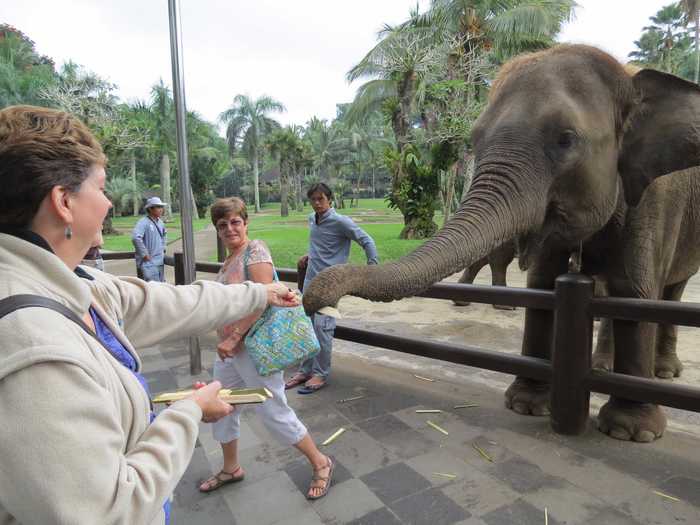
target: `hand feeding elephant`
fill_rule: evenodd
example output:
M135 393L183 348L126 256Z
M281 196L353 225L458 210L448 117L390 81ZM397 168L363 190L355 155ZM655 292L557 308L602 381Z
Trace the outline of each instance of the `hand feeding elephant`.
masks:
M563 45L541 52L516 57L502 68L489 94L489 103L472 130L476 165L474 180L459 210L434 238L398 261L370 267L336 266L319 274L305 293L304 304L309 313L327 305L336 305L340 297L349 294L377 301L389 301L417 294L434 283L470 265L510 239L519 237L520 256L528 267L527 287L551 289L557 276L566 272L568 255L583 243L583 261L588 273L607 273L612 295L639 297L675 296L687 276L698 267L680 271L668 261L679 262L672 243L663 242L663 272L645 274L659 265L629 258L621 246L642 245L647 232L639 224L653 230L656 222L639 207L637 223L625 224L627 206L637 206L648 184L662 175L700 164L700 87L673 76L647 69L631 77L615 59L595 48L578 45ZM617 438L648 441L660 436L665 428L665 418L658 406L611 397L599 415L599 428ZM644 377L653 377L653 341L648 324L614 321L614 371ZM543 358L550 358L553 324L552 311L526 310L522 354ZM519 413L546 414L548 410L549 384L518 377L506 392L507 405ZM609 261L605 251L617 247L615 261ZM688 175L672 176L669 181L683 179ZM633 236L623 243L622 235Z
M477 275L482 268L488 264L491 270L493 286L507 286L506 280L507 268L516 256L517 250L515 241L509 241L500 246L487 255L465 269L458 282L465 284L472 284ZM493 305L495 309L510 310L514 310L513 306ZM453 301L456 306L469 306L470 302L458 301Z

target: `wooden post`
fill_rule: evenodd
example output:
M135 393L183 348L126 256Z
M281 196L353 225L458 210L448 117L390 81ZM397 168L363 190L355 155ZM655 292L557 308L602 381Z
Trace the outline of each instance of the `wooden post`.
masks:
M590 393L585 382L591 368L593 320L590 309L591 300L593 296L594 282L590 277L579 273L568 273L558 277L555 284L554 341L552 356L551 413L551 426L556 433L574 435L581 434L586 428L589 415Z
M216 233L217 245L217 261L221 263L225 261L226 257L226 253L227 251L225 246L221 238Z
M184 259L183 252L175 252L174 255L175 262L174 266L175 278L175 285L181 285L185 284Z

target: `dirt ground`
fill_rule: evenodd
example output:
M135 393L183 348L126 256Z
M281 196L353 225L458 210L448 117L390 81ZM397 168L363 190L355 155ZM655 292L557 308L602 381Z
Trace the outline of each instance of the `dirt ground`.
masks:
M513 311L498 310L489 305L473 303L466 307L455 306L451 301L419 298L412 298L390 303L375 303L352 297L344 297L340 303L340 311L344 318L374 329L390 332L406 337L416 336L511 353L520 353L524 312L521 307ZM692 327L679 327L678 354L685 368L681 376L672 381L700 387L700 330ZM666 408L670 427L700 436L700 414ZM476 379L491 387L504 390L512 380L512 376L486 371L475 376L470 374L470 380ZM689 282L682 301L700 303L700 276L696 275ZM509 266L507 280L509 286L525 287L526 274L520 271L516 261ZM491 284L490 270L487 265L478 275L475 284ZM592 407L596 409L607 400L607 396L593 395ZM460 274L456 274L445 280L456 281ZM457 365L443 364L443 368L453 368ZM396 353L396 359L405 359L397 356L408 356ZM598 323L594 323L596 332Z

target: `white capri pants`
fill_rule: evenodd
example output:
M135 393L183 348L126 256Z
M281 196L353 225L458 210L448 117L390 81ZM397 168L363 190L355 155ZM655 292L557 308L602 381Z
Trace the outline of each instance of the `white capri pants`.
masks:
M268 430L283 445L296 445L307 433L307 428L303 425L287 402L284 385L283 373L279 371L268 376L260 376L245 349L231 358L227 358L223 361L217 358L213 368L213 377L222 383L223 388L256 388L265 387L272 392L273 398L255 406L255 410ZM228 443L240 437L240 417L242 409L245 405L239 405L231 414L212 424L213 438L220 443Z

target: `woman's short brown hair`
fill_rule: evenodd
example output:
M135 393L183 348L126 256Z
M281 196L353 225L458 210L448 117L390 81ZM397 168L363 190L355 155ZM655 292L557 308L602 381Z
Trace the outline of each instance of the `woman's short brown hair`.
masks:
M210 209L210 215L212 223L216 226L217 222L228 215L234 213L241 217L247 224L248 220L248 216L245 203L241 198L235 197L219 198L213 203Z
M32 106L11 106L0 110L0 225L19 227L28 227L43 200L54 186L64 186L70 191L77 192L92 166L105 166L106 158L99 143L83 123L68 113L52 109Z

